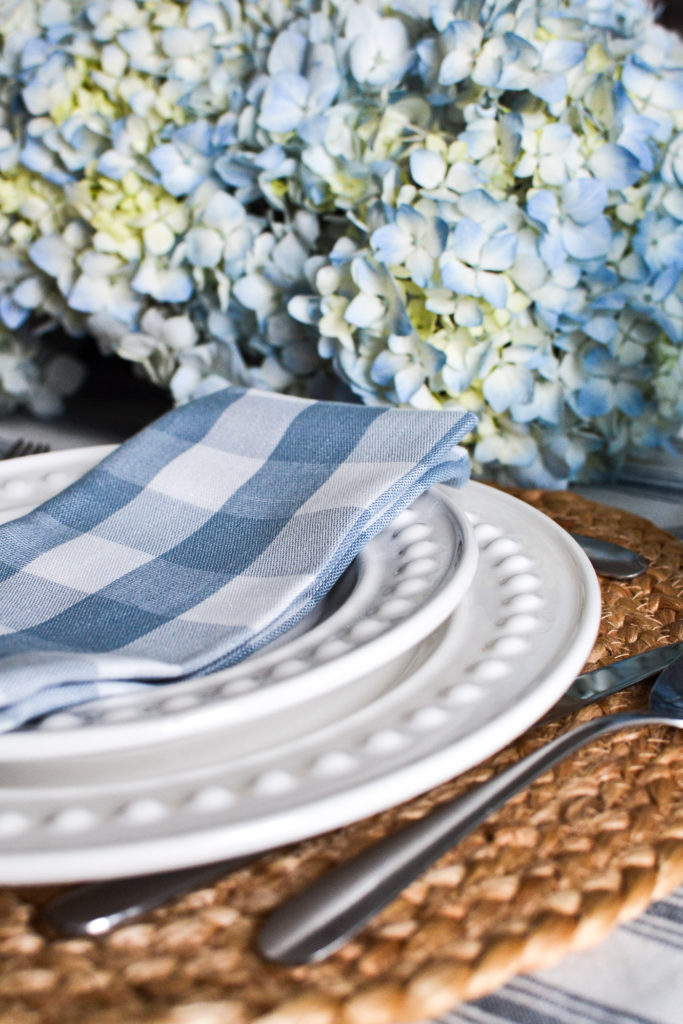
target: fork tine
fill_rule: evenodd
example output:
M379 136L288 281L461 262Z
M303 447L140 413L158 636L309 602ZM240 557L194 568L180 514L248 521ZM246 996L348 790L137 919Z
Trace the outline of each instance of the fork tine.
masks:
M23 439L18 439L12 443L8 449L0 457L3 459L11 459L20 456L22 452L24 444Z
M44 453L50 450L50 445L43 443L30 441L20 438L13 442L5 452L0 455L0 460L6 460L36 454Z

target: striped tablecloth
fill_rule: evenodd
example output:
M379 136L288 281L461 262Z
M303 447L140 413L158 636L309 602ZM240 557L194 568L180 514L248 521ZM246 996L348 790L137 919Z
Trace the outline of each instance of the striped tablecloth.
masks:
M518 977L496 992L472 1003L465 1004L440 1019L439 1024L680 1024L683 1019L683 887L666 899L653 904L636 920L617 929L598 947L584 953L568 955L557 967L530 975Z

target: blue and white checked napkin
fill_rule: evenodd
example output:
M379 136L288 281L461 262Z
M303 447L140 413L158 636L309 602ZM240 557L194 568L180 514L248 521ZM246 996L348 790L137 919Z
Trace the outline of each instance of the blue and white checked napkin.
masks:
M124 444L82 479L23 518L0 526L0 731L71 705L146 683L177 680L232 665L267 643L306 615L336 581L362 547L433 483L446 480L459 486L467 479L469 465L465 450L455 447L476 423L471 414L454 411L403 410L307 400L230 387L171 412Z

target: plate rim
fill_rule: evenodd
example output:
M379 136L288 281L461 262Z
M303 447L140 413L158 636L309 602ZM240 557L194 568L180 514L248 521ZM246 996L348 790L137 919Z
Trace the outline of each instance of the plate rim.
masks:
M69 849L22 849L0 853L0 878L4 884L39 884L125 877L148 871L159 871L247 854L256 854L343 826L423 793L484 759L515 738L541 716L570 684L587 659L599 627L601 608L599 583L590 563L576 543L560 527L537 510L510 495L494 491L495 501L518 509L517 513L546 532L551 547L553 539L561 544L563 555L578 571L574 584L578 611L566 629L552 667L539 684L533 676L514 703L501 714L493 712L464 742L458 740L459 755L454 764L453 747L441 746L395 769L378 773L365 780L292 806L268 812L245 822L221 821L205 828L198 826L189 834L184 830L165 836L146 833L144 827L136 829L138 837L108 844L79 846L77 836ZM480 484L467 484L475 498L492 489ZM458 609L443 628L458 622Z

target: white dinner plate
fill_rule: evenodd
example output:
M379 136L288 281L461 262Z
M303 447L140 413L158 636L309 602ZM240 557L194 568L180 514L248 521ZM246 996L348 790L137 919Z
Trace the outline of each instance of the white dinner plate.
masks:
M3 761L20 761L110 751L165 742L172 738L219 729L243 750L266 741L267 724L249 729L245 726L278 715L278 737L298 735L301 730L300 704L308 704L318 727L326 720L330 707L319 699L344 686L343 704L345 712L367 698L368 688L382 687L384 676L378 671L406 653L450 615L471 583L477 562L477 546L469 521L459 508L430 490L369 543L331 592L303 622L251 657L230 668L182 681L154 685L125 696L90 702L46 718L42 723L0 737ZM96 464L113 448L97 447L56 452L0 463L0 521L5 521L52 496Z
M125 876L257 852L347 824L414 796L471 767L520 734L556 701L583 667L599 627L600 597L598 581L585 555L562 529L533 508L492 488L471 483L458 493L439 488L443 499L463 508L472 522L480 557L472 584L453 615L411 649L408 661L384 667L390 678L360 706L328 717L327 723L294 740L273 737L254 751L231 750L219 730L176 738L156 746L97 755L0 764L0 883L35 884ZM333 707L343 688L327 697Z

